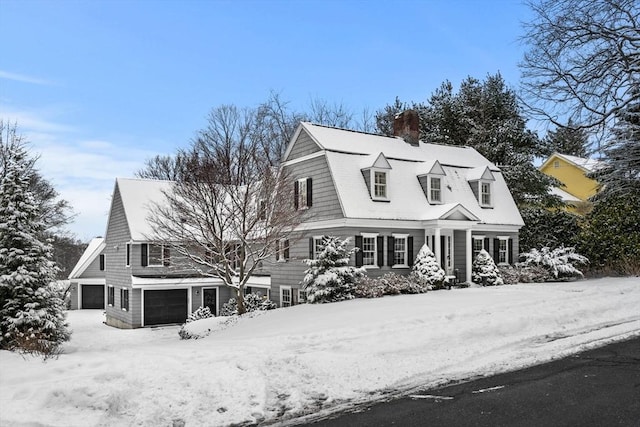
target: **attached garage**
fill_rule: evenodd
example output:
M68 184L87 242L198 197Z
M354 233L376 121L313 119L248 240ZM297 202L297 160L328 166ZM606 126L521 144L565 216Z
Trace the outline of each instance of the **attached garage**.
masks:
M188 310L188 304L187 289L173 289L169 290L144 290L144 326L148 326L164 324L183 323L186 321Z
M105 289L104 285L81 285L81 309L105 309Z

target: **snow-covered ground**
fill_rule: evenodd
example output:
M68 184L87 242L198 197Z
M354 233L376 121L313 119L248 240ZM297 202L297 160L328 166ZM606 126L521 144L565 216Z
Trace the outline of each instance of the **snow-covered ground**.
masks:
M309 414L325 414L362 402L452 381L516 369L640 334L640 278L634 277L560 283L474 288L319 305L302 305L244 318L199 340L179 340L177 327L131 330L119 330L104 325L102 311L76 311L68 313L74 335L59 358L45 362L0 350L0 425L88 426L93 425L204 426L281 421Z

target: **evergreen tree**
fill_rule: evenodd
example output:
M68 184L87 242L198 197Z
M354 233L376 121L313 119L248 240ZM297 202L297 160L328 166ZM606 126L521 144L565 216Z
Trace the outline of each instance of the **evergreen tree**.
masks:
M418 253L412 269L412 274L423 284L427 285L431 289L438 289L443 287L445 282L445 272L438 263L435 256L428 246L424 244Z
M51 260L51 245L38 239L45 227L35 199L29 188L31 162L22 142L11 145L0 179L0 347L7 349L48 356L57 354L61 344L71 338L65 322L64 303L58 296L53 285L57 269Z
M474 283L491 286L496 285L503 285L504 283L502 278L500 277L498 268L488 252L483 249L479 252L474 261L472 267L472 280Z
M554 131L549 131L544 140L544 144L549 155L554 152L584 158L588 157L587 149L588 145L588 134L584 129L575 127L572 121L570 119L566 126L567 127L559 127Z
M348 265L351 256L357 249L347 249L349 239L342 240L334 236L324 237L319 247L319 252L316 259L307 259L303 261L310 267L305 271L305 276L302 282L303 289L307 292L307 303L321 303L341 301L354 298L353 293L356 279L364 276L364 269Z
M611 195L624 195L629 194L640 195L640 101L628 105L626 109L619 111L616 116L616 123L612 131L612 137L608 142L604 151L604 166L592 174L602 186L602 190L599 195L600 198L605 198Z

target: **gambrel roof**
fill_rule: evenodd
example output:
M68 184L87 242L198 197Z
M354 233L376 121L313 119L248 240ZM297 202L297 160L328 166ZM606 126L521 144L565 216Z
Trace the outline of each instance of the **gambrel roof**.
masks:
M324 155L345 217L352 218L394 220L420 220L465 219L481 223L520 226L524 224L500 170L473 148L422 143L412 145L397 137L389 137L322 126L303 122L299 127L285 154L285 166L297 139L304 131L318 148L311 156ZM387 187L389 200L381 201L373 200L361 171L371 167L384 158L389 165ZM432 175L441 179L441 204L430 204L418 178ZM492 207L481 207L470 182L479 180L491 182Z

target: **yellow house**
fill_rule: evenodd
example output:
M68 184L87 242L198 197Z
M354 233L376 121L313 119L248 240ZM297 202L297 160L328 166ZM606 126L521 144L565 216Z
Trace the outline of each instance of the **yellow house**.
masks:
M562 154L555 152L540 166L539 170L547 175L555 178L563 184L562 188L556 187L552 189L552 193L560 196L564 202L568 204L567 210L576 213L584 213L584 210L590 206L588 199L597 193L599 188L598 182L586 176L589 173L595 171L598 167L600 161Z

